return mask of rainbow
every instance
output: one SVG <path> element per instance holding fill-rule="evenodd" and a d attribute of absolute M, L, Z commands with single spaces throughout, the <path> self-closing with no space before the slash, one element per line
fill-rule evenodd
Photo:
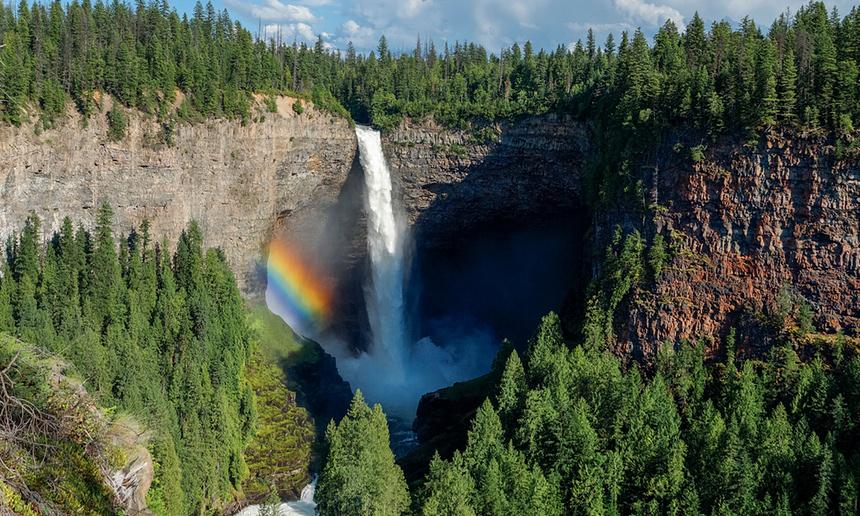
<path fill-rule="evenodd" d="M 330 313 L 330 293 L 326 285 L 320 278 L 319 274 L 303 261 L 301 257 L 283 241 L 275 240 L 270 244 L 266 269 L 268 283 L 267 300 L 270 308 L 279 315 L 296 331 L 303 334 L 320 330 L 328 320 Z"/>

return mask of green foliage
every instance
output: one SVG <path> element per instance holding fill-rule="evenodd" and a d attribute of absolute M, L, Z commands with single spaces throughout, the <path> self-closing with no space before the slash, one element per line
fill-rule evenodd
<path fill-rule="evenodd" d="M 301 99 L 295 99 L 292 105 L 292 109 L 296 114 L 301 115 L 304 111 L 304 109 L 303 104 Z"/>
<path fill-rule="evenodd" d="M 441 461 L 438 456 L 433 459 L 421 496 L 422 515 L 447 514 L 520 514 L 534 511 L 539 514 L 562 514 L 561 502 L 558 498 L 558 487 L 554 481 L 547 480 L 539 469 L 529 464 L 524 454 L 505 442 L 502 423 L 489 401 L 485 401 L 476 414 L 466 448 L 462 454 L 456 453 L 451 462 Z"/>
<path fill-rule="evenodd" d="M 278 109 L 276 101 L 276 97 L 272 95 L 266 95 L 264 98 L 264 103 L 266 110 L 270 113 L 276 113 Z"/>
<path fill-rule="evenodd" d="M 21 496 L 7 484 L 0 479 L 0 508 L 9 510 L 11 513 L 23 516 L 37 516 L 38 513 L 33 509 L 31 505 L 21 498 Z"/>
<path fill-rule="evenodd" d="M 128 119 L 123 107 L 115 103 L 107 115 L 108 129 L 108 138 L 110 141 L 117 142 L 123 140 L 126 135 Z"/>
<path fill-rule="evenodd" d="M 814 310 L 810 303 L 798 292 L 786 285 L 784 285 L 780 290 L 777 296 L 774 309 L 774 312 L 778 320 L 774 322 L 777 328 L 786 328 L 790 330 L 795 331 L 802 336 L 811 333 L 815 331 L 814 322 Z"/>
<path fill-rule="evenodd" d="M 437 48 L 434 42 L 418 42 L 414 51 L 393 53 L 383 35 L 374 53 L 358 54 L 350 43 L 344 51 L 328 50 L 323 40 L 313 44 L 255 40 L 251 32 L 227 15 L 199 5 L 187 17 L 156 2 L 130 5 L 122 2 L 107 4 L 73 3 L 64 6 L 38 3 L 24 9 L 4 5 L 0 10 L 2 46 L 0 53 L 0 116 L 10 123 L 21 124 L 27 104 L 41 106 L 48 126 L 66 96 L 86 115 L 92 110 L 94 92 L 106 92 L 125 106 L 162 114 L 180 89 L 188 102 L 179 120 L 190 114 L 248 119 L 252 92 L 289 92 L 310 97 L 319 108 L 391 129 L 404 117 L 433 117 L 445 124 L 466 128 L 473 122 L 560 111 L 591 117 L 613 134 L 599 151 L 609 168 L 600 173 L 614 175 L 622 161 L 637 156 L 662 129 L 686 123 L 711 136 L 726 129 L 751 128 L 782 122 L 846 130 L 858 117 L 856 80 L 860 63 L 856 34 L 860 13 L 856 8 L 843 17 L 829 14 L 823 3 L 813 2 L 799 9 L 794 16 L 782 15 L 765 32 L 747 17 L 734 27 L 723 20 L 707 29 L 697 14 L 682 33 L 671 21 L 660 27 L 651 46 L 643 31 L 622 32 L 617 48 L 613 35 L 601 49 L 592 37 L 585 43 L 538 51 L 529 43 L 515 44 L 494 54 L 476 43 L 458 42 Z"/>
<path fill-rule="evenodd" d="M 52 126 L 56 118 L 65 114 L 65 106 L 66 100 L 65 93 L 60 83 L 55 80 L 48 80 L 43 83 L 39 102 L 42 114 L 42 123 L 43 127 L 48 128 Z"/>
<path fill-rule="evenodd" d="M 321 110 L 327 111 L 343 118 L 350 119 L 350 114 L 346 109 L 331 93 L 328 89 L 318 85 L 313 88 L 312 95 L 312 99 L 314 106 Z"/>
<path fill-rule="evenodd" d="M 583 329 L 586 345 L 601 349 L 606 342 L 612 339 L 614 334 L 615 314 L 616 310 L 628 296 L 636 291 L 642 282 L 645 262 L 644 255 L 645 241 L 636 229 L 625 236 L 620 227 L 616 227 L 612 240 L 607 247 L 603 262 L 603 269 L 590 288 L 586 310 L 586 318 Z"/>
<path fill-rule="evenodd" d="M 295 403 L 295 394 L 286 388 L 284 374 L 278 366 L 260 351 L 260 345 L 254 345 L 255 351 L 246 374 L 255 395 L 255 403 L 257 428 L 245 452 L 245 456 L 252 474 L 243 483 L 243 492 L 252 499 L 263 496 L 268 492 L 285 495 L 298 492 L 309 480 L 307 471 L 311 460 L 311 453 L 315 435 L 314 426 L 306 410 Z"/>
<path fill-rule="evenodd" d="M 399 515 L 408 511 L 410 501 L 402 471 L 394 462 L 394 456 L 389 446 L 389 436 L 387 420 L 379 404 L 370 409 L 366 404 L 360 391 L 356 391 L 348 413 L 340 423 L 331 422 L 326 432 L 327 456 L 318 484 L 315 497 L 320 515 L 349 514 Z"/>
<path fill-rule="evenodd" d="M 669 258 L 663 236 L 659 233 L 654 236 L 648 251 L 648 264 L 651 271 L 652 279 L 656 282 L 660 277 Z"/>
<path fill-rule="evenodd" d="M 66 512 L 80 514 L 103 514 L 113 512 L 113 497 L 105 481 L 101 468 L 110 449 L 101 413 L 90 405 L 91 401 L 76 382 L 65 376 L 66 365 L 53 356 L 4 334 L 0 334 L 0 363 L 4 372 L 3 391 L 5 406 L 4 417 L 12 418 L 3 422 L 4 439 L 0 441 L 0 460 L 5 465 L 0 484 L 0 509 L 11 508 L 14 513 L 35 514 L 35 506 L 41 514 L 44 507 L 62 508 Z M 12 396 L 26 405 L 13 404 L 7 396 Z M 31 496 L 34 492 L 39 494 L 38 498 Z"/>
<path fill-rule="evenodd" d="M 700 144 L 690 148 L 690 157 L 693 163 L 698 163 L 704 160 L 704 154 L 705 146 Z"/>
<path fill-rule="evenodd" d="M 203 250 L 200 230 L 193 222 L 182 235 L 171 258 L 168 245 L 151 242 L 147 223 L 118 240 L 112 231 L 113 213 L 108 205 L 100 206 L 93 234 L 81 229 L 76 232 L 68 219 L 46 245 L 41 245 L 40 221 L 34 216 L 29 217 L 20 234 L 11 238 L 0 286 L 0 322 L 23 339 L 59 353 L 77 367 L 88 388 L 104 405 L 114 405 L 135 414 L 158 432 L 150 447 L 158 465 L 150 498 L 154 510 L 166 515 L 205 511 L 216 507 L 239 489 L 248 471 L 242 454 L 253 430 L 253 393 L 245 378 L 245 365 L 250 356 L 250 333 L 245 318 L 245 309 L 234 278 L 220 250 Z"/>
<path fill-rule="evenodd" d="M 277 493 L 277 491 L 274 487 L 270 487 L 268 494 L 264 501 L 260 506 L 259 511 L 259 516 L 281 516 L 282 512 L 280 508 L 281 500 Z"/>
<path fill-rule="evenodd" d="M 860 412 L 860 357 L 829 365 L 819 358 L 803 364 L 791 349 L 778 351 L 766 362 L 737 362 L 732 352 L 724 363 L 706 362 L 703 346 L 687 344 L 661 350 L 655 370 L 645 378 L 636 367 L 624 369 L 619 358 L 599 349 L 566 346 L 551 316 L 542 323 L 525 368 L 530 373 L 522 378 L 513 354 L 499 383 L 499 401 L 524 398 L 524 408 L 518 417 L 499 417 L 488 401 L 477 411 L 465 450 L 448 461 L 434 458 L 419 497 L 422 514 L 506 514 L 537 513 L 606 514 L 768 514 L 852 512 L 858 499 L 856 465 L 860 455 L 854 444 L 860 429 L 854 422 Z"/>

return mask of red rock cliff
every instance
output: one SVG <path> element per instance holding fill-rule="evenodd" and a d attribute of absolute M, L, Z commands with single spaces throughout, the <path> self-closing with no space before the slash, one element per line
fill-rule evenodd
<path fill-rule="evenodd" d="M 725 141 L 707 150 L 703 160 L 692 164 L 687 152 L 678 153 L 650 179 L 651 199 L 658 201 L 651 230 L 667 235 L 677 250 L 670 264 L 651 290 L 637 293 L 631 303 L 631 315 L 620 335 L 620 350 L 652 357 L 659 343 L 698 338 L 713 339 L 711 345 L 739 320 L 740 314 L 767 312 L 784 285 L 790 285 L 812 305 L 817 330 L 855 335 L 860 334 L 860 159 L 855 152 L 837 152 L 833 140 L 818 136 L 774 132 L 763 137 L 754 148 L 737 141 Z"/>

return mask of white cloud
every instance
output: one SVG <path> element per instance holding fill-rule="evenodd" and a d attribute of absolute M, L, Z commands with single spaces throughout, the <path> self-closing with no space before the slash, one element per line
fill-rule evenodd
<path fill-rule="evenodd" d="M 568 22 L 567 27 L 573 34 L 574 40 L 567 45 L 569 49 L 573 49 L 576 44 L 576 40 L 581 40 L 584 44 L 588 30 L 591 29 L 598 45 L 602 46 L 610 33 L 615 34 L 616 44 L 620 39 L 620 34 L 624 31 L 633 31 L 636 27 L 630 23 L 626 22 L 594 23 L 584 22 Z"/>
<path fill-rule="evenodd" d="M 341 25 L 337 33 L 332 36 L 338 47 L 343 49 L 346 48 L 348 42 L 352 42 L 355 47 L 361 49 L 373 48 L 376 44 L 378 40 L 375 29 L 361 25 L 353 19 L 349 19 Z"/>
<path fill-rule="evenodd" d="M 305 23 L 299 22 L 300 23 L 278 24 L 267 24 L 263 29 L 265 39 L 279 38 L 283 42 L 288 43 L 293 40 L 297 40 L 307 42 L 313 42 L 317 40 L 317 35 L 311 26 Z"/>
<path fill-rule="evenodd" d="M 405 0 L 401 2 L 398 2 L 399 6 L 397 12 L 399 18 L 413 18 L 417 16 L 432 5 L 432 0 Z"/>
<path fill-rule="evenodd" d="M 248 12 L 253 18 L 267 21 L 288 22 L 315 23 L 318 19 L 307 6 L 301 5 L 288 4 L 284 3 L 279 0 L 265 0 L 263 4 L 244 3 L 240 3 L 236 0 L 232 0 L 228 3 Z"/>
<path fill-rule="evenodd" d="M 222 0 L 234 11 L 243 15 L 248 26 L 256 27 L 259 19 L 265 24 L 277 24 L 284 33 L 286 26 L 295 38 L 306 39 L 302 34 L 327 32 L 326 41 L 343 50 L 350 39 L 359 51 L 366 52 L 375 48 L 381 34 L 385 35 L 392 51 L 411 51 L 419 34 L 423 43 L 433 39 L 438 49 L 448 42 L 468 40 L 483 44 L 492 52 L 516 42 L 532 41 L 536 47 L 552 48 L 585 37 L 589 27 L 593 28 L 598 41 L 602 43 L 610 31 L 618 37 L 621 31 L 641 27 L 649 38 L 669 18 L 681 29 L 697 10 L 704 19 L 707 27 L 711 21 L 727 18 L 738 20 L 749 13 L 760 26 L 767 27 L 776 16 L 788 6 L 794 11 L 809 0 L 611 0 L 603 3 L 590 0 Z M 832 0 L 844 15 L 850 8 L 849 0 Z M 312 29 L 299 27 L 300 22 Z"/>
<path fill-rule="evenodd" d="M 668 5 L 655 4 L 649 3 L 643 0 L 614 0 L 615 6 L 634 21 L 641 22 L 648 26 L 654 27 L 662 25 L 667 19 L 673 21 L 681 31 L 684 27 L 684 17 L 677 9 Z"/>

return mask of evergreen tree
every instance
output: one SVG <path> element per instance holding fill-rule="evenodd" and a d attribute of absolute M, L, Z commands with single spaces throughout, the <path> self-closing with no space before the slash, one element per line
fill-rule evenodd
<path fill-rule="evenodd" d="M 316 491 L 316 500 L 320 514 L 363 514 L 396 515 L 405 513 L 409 507 L 409 497 L 402 471 L 394 462 L 394 456 L 389 447 L 389 435 L 387 421 L 379 404 L 372 409 L 367 406 L 360 391 L 356 391 L 348 413 L 340 423 L 330 422 L 326 432 L 327 455 Z"/>

